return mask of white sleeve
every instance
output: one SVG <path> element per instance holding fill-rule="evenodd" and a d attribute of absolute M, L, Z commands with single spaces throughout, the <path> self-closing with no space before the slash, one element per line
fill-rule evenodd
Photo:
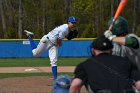
<path fill-rule="evenodd" d="M 58 38 L 60 39 L 64 39 L 65 37 L 65 33 L 62 31 L 60 31 Z"/>
<path fill-rule="evenodd" d="M 67 36 L 68 32 L 68 27 L 67 29 L 66 25 L 62 25 L 59 29 L 59 33 L 58 37 L 59 39 L 63 39 Z"/>

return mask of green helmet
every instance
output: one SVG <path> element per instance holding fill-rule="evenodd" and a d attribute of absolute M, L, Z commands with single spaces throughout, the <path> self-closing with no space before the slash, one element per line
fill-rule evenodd
<path fill-rule="evenodd" d="M 113 35 L 118 35 L 116 36 L 125 35 L 128 33 L 128 25 L 126 19 L 120 16 L 119 16 L 115 22 L 112 28 L 112 31 Z M 112 23 L 113 19 L 112 17 L 110 21 L 109 19 L 108 25 L 110 25 Z"/>

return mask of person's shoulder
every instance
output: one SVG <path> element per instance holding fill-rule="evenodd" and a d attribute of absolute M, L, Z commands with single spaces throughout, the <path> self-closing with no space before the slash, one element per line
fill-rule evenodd
<path fill-rule="evenodd" d="M 59 26 L 68 27 L 68 24 L 63 24 Z"/>
<path fill-rule="evenodd" d="M 68 24 L 63 24 L 59 26 L 60 29 L 64 29 L 68 28 Z"/>
<path fill-rule="evenodd" d="M 94 59 L 96 57 L 90 57 L 86 59 L 85 62 L 88 62 Z"/>
<path fill-rule="evenodd" d="M 86 59 L 83 63 L 83 65 L 88 64 L 92 64 L 97 60 L 96 57 L 97 56 L 93 57 L 90 57 Z"/>
<path fill-rule="evenodd" d="M 132 33 L 125 36 L 128 37 L 138 38 L 138 36 Z"/>
<path fill-rule="evenodd" d="M 136 36 L 136 34 L 132 33 L 127 34 L 129 35 L 125 35 L 128 36 Z"/>
<path fill-rule="evenodd" d="M 86 63 L 91 61 L 92 59 L 92 57 L 90 57 L 86 59 L 79 64 L 82 65 L 86 64 Z"/>
<path fill-rule="evenodd" d="M 112 57 L 115 61 L 115 58 L 118 62 L 118 60 L 127 62 L 131 62 L 130 61 L 127 57 L 123 57 L 115 55 L 111 55 L 111 59 Z"/>
<path fill-rule="evenodd" d="M 140 44 L 140 39 L 137 35 L 133 34 L 129 34 L 125 37 L 131 38 L 131 39 L 133 42 L 133 44 L 137 44 L 136 46 L 137 47 L 140 45 L 137 45 Z M 135 47 L 133 48 L 137 49 Z"/>
<path fill-rule="evenodd" d="M 87 67 L 88 64 L 89 66 L 90 62 L 91 64 L 92 58 L 87 58 L 87 59 L 83 61 L 77 65 L 77 68 L 83 68 Z"/>

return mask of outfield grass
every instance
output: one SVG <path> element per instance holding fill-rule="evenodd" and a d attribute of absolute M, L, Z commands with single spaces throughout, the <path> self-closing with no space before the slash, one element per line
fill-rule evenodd
<path fill-rule="evenodd" d="M 31 67 L 29 66 L 33 67 L 34 65 L 34 67 L 41 66 L 50 66 L 49 58 L 3 58 L 1 59 L 0 60 L 0 67 Z M 81 62 L 82 62 L 88 58 L 59 58 L 58 61 L 58 66 L 75 66 Z"/>

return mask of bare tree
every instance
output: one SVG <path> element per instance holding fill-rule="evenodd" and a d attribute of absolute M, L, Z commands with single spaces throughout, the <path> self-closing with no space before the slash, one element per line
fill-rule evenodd
<path fill-rule="evenodd" d="M 1 36 L 0 37 L 3 38 L 4 38 L 4 32 L 5 34 L 7 27 L 6 29 L 6 24 L 4 14 L 3 8 L 3 4 L 2 1 L 4 0 L 0 0 L 0 11 L 2 22 L 2 27 L 3 31 L 1 32 Z"/>
<path fill-rule="evenodd" d="M 19 0 L 19 15 L 18 19 L 19 17 L 18 28 L 18 34 L 19 38 L 22 38 L 22 24 L 23 20 L 22 9 L 22 0 Z"/>
<path fill-rule="evenodd" d="M 45 34 L 45 3 L 46 5 L 45 0 L 43 0 L 42 3 L 42 9 L 43 13 L 42 22 L 42 32 L 44 36 Z"/>
<path fill-rule="evenodd" d="M 133 0 L 133 22 L 132 29 L 132 33 L 135 33 L 136 25 L 136 7 L 137 3 L 136 5 L 137 0 Z"/>
<path fill-rule="evenodd" d="M 100 35 L 99 26 L 99 18 L 101 18 L 97 15 L 99 15 L 99 10 L 98 12 L 99 8 L 99 4 L 98 6 L 99 2 L 99 0 L 95 0 L 95 2 L 98 4 L 94 6 L 95 8 L 94 12 L 95 11 L 96 12 L 95 17 L 95 22 L 94 20 L 95 24 L 94 22 L 95 26 L 94 25 L 95 28 L 95 32 L 96 30 L 98 37 Z"/>
<path fill-rule="evenodd" d="M 111 0 L 111 15 L 113 18 L 114 14 L 114 0 Z"/>
<path fill-rule="evenodd" d="M 66 14 L 67 17 L 70 13 L 70 8 L 71 0 L 64 0 L 64 7 Z"/>

